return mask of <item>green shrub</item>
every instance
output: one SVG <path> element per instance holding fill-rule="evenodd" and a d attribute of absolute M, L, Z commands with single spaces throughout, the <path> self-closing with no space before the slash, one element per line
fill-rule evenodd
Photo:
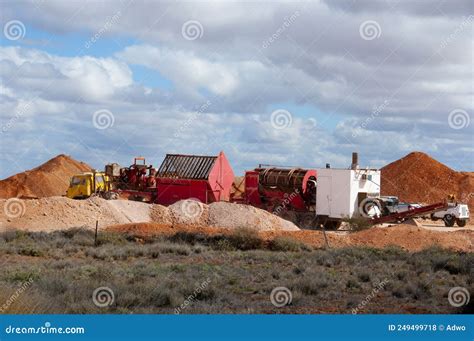
<path fill-rule="evenodd" d="M 44 253 L 36 247 L 34 246 L 28 245 L 27 245 L 20 247 L 17 251 L 17 252 L 20 256 L 21 255 L 33 257 L 40 257 L 44 255 Z"/>
<path fill-rule="evenodd" d="M 295 252 L 307 249 L 306 245 L 303 243 L 293 238 L 284 236 L 279 236 L 270 241 L 269 245 L 269 249 L 273 251 L 290 251 Z"/>
<path fill-rule="evenodd" d="M 350 279 L 348 280 L 347 280 L 346 284 L 346 288 L 351 289 L 356 289 L 360 288 L 360 286 L 357 281 L 353 280 L 355 279 Z"/>
<path fill-rule="evenodd" d="M 161 243 L 156 245 L 157 249 L 155 250 L 159 250 L 159 252 L 164 254 L 168 253 L 187 256 L 187 255 L 191 254 L 191 249 L 188 245 L 184 244 L 178 244 L 166 242 Z"/>
<path fill-rule="evenodd" d="M 358 277 L 360 281 L 365 282 L 369 282 L 371 279 L 370 274 L 366 272 L 362 272 L 358 274 Z"/>
<path fill-rule="evenodd" d="M 228 238 L 231 245 L 240 250 L 244 250 L 260 249 L 264 248 L 264 244 L 263 240 L 259 236 L 257 231 L 247 228 L 237 228 Z"/>
<path fill-rule="evenodd" d="M 317 295 L 323 291 L 329 286 L 329 282 L 327 278 L 323 276 L 319 276 L 315 275 L 317 276 L 311 277 L 307 276 L 302 278 L 291 287 L 295 289 L 306 295 Z"/>

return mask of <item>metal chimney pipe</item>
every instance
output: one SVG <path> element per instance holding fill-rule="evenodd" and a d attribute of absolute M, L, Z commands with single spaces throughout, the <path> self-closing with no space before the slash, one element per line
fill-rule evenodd
<path fill-rule="evenodd" d="M 359 165 L 358 158 L 358 154 L 357 152 L 353 152 L 352 155 L 352 160 L 351 169 L 358 169 Z"/>

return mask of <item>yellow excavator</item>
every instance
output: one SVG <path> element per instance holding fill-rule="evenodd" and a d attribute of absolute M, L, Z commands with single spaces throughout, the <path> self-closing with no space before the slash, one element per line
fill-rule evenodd
<path fill-rule="evenodd" d="M 73 199 L 82 199 L 87 198 L 94 194 L 98 194 L 108 192 L 111 188 L 111 182 L 110 177 L 103 172 L 93 171 L 75 175 L 72 177 L 68 188 L 66 194 L 67 197 Z"/>

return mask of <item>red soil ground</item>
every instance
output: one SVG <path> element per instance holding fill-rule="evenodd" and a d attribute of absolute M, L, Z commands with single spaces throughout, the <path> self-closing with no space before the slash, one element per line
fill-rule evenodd
<path fill-rule="evenodd" d="M 327 234 L 329 245 L 331 247 L 365 246 L 376 248 L 382 248 L 390 246 L 397 246 L 409 251 L 419 251 L 434 246 L 436 246 L 457 251 L 474 252 L 474 231 L 470 230 L 464 230 L 451 232 L 431 231 L 423 228 L 407 225 L 399 225 L 395 226 L 382 228 L 372 228 L 367 230 L 351 233 L 329 232 Z M 192 232 L 197 232 L 210 235 L 221 234 L 231 234 L 232 230 L 218 228 L 185 226 L 173 226 L 154 223 L 133 223 L 131 224 L 117 225 L 106 228 L 107 231 L 123 233 L 128 233 L 138 237 L 144 237 L 152 235 L 173 235 L 181 231 Z M 325 243 L 323 231 L 305 230 L 300 231 L 276 231 L 258 232 L 259 236 L 266 240 L 271 240 L 279 236 L 283 236 L 292 238 L 314 247 L 325 247 Z"/>

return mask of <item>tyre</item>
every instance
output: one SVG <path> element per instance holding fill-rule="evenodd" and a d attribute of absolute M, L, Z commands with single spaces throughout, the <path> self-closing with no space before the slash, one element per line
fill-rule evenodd
<path fill-rule="evenodd" d="M 454 216 L 450 214 L 448 214 L 444 216 L 443 220 L 446 227 L 453 227 L 455 223 L 456 220 Z"/>
<path fill-rule="evenodd" d="M 467 220 L 463 219 L 458 219 L 457 218 L 456 223 L 459 227 L 465 227 L 467 222 Z"/>

